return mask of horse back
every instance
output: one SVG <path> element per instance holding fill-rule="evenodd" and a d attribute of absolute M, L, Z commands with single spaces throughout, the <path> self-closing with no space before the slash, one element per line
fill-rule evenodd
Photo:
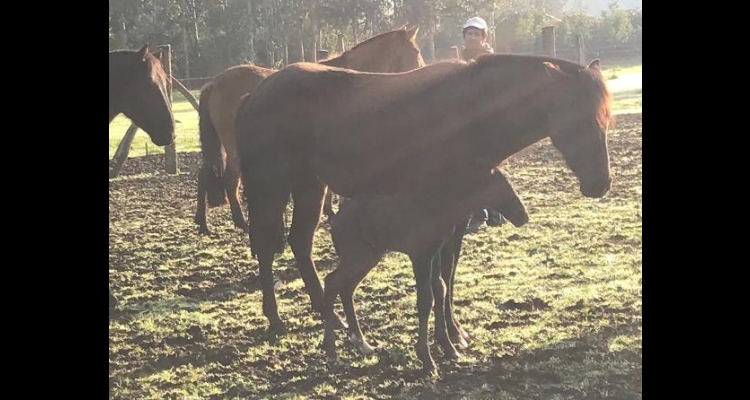
<path fill-rule="evenodd" d="M 275 72 L 275 70 L 269 69 L 247 64 L 243 64 L 229 68 L 217 76 L 204 90 L 212 90 L 208 99 L 210 116 L 224 145 L 235 142 L 235 136 L 230 133 L 234 131 L 234 122 L 243 96 L 254 91 L 261 81 Z"/>

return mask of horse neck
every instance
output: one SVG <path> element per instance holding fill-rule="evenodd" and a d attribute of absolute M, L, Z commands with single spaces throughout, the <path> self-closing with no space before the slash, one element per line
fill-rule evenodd
<path fill-rule="evenodd" d="M 110 67 L 109 82 L 109 123 L 122 111 L 122 101 L 121 94 L 124 89 L 127 80 L 121 78 L 118 70 L 113 70 L 113 67 Z"/>
<path fill-rule="evenodd" d="M 492 87 L 488 85 L 477 85 L 478 91 L 488 93 L 483 97 L 485 101 L 479 105 L 479 113 L 486 113 L 490 115 L 477 124 L 474 129 L 469 129 L 467 133 L 477 154 L 485 161 L 493 165 L 497 165 L 514 154 L 544 139 L 549 137 L 548 114 L 556 99 L 550 89 L 538 87 L 538 92 L 530 94 L 534 89 L 531 84 L 520 84 L 501 91 L 499 96 L 492 97 Z M 498 126 L 503 126 L 502 130 L 498 130 Z"/>
<path fill-rule="evenodd" d="M 386 59 L 387 55 L 391 52 L 385 52 L 380 56 L 377 51 L 372 51 L 368 48 L 372 44 L 367 44 L 363 46 L 348 50 L 340 55 L 328 60 L 321 61 L 320 64 L 335 67 L 367 72 L 388 72 L 386 67 L 390 64 L 390 60 Z"/>
<path fill-rule="evenodd" d="M 348 51 L 347 51 L 333 58 L 321 61 L 318 63 L 320 64 L 328 66 L 342 68 L 346 68 L 347 66 L 347 55 Z"/>

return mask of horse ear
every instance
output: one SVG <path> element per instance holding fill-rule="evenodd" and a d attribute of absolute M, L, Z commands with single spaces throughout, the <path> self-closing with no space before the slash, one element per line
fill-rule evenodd
<path fill-rule="evenodd" d="M 601 70 L 600 61 L 598 58 L 591 61 L 587 68 L 589 69 L 593 69 L 599 71 Z"/>
<path fill-rule="evenodd" d="M 148 48 L 149 44 L 147 43 L 146 43 L 139 49 L 138 53 L 141 58 L 141 59 L 145 61 L 148 53 Z"/>
<path fill-rule="evenodd" d="M 410 40 L 416 40 L 417 32 L 418 34 L 419 27 L 420 26 L 416 25 L 415 26 L 411 28 L 406 31 L 406 37 Z"/>
<path fill-rule="evenodd" d="M 550 62 L 543 62 L 545 69 L 546 72 L 552 79 L 564 76 L 565 74 L 560 68 L 559 66 Z"/>

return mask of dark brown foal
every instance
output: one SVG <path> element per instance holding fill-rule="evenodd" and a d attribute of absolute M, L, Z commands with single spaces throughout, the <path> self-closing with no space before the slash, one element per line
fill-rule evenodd
<path fill-rule="evenodd" d="M 448 335 L 448 331 L 459 332 L 457 327 L 448 328 L 447 323 L 454 323 L 452 318 L 446 319 L 446 286 L 440 264 L 446 265 L 447 273 L 452 277 L 455 266 L 453 253 L 458 250 L 452 242 L 456 230 L 464 231 L 466 218 L 479 207 L 491 207 L 502 212 L 517 228 L 529 221 L 526 208 L 503 172 L 498 168 L 488 171 L 473 167 L 453 172 L 438 183 L 410 194 L 383 196 L 362 196 L 351 199 L 332 221 L 331 234 L 340 259 L 339 266 L 325 278 L 325 299 L 324 314 L 326 319 L 323 345 L 330 361 L 337 359 L 334 331 L 336 317 L 332 309 L 337 295 L 341 296 L 348 323 L 349 337 L 364 354 L 373 350 L 364 337 L 358 322 L 353 304 L 353 294 L 359 284 L 389 250 L 407 254 L 411 259 L 417 283 L 417 305 L 419 317 L 419 338 L 415 349 L 426 373 L 434 373 L 436 368 L 427 344 L 429 315 L 435 305 L 435 336 L 448 358 L 456 358 L 460 356 Z M 441 258 L 451 256 L 445 263 L 441 263 Z"/>

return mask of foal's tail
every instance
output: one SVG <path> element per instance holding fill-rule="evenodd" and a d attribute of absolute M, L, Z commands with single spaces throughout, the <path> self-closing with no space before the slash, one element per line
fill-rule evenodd
<path fill-rule="evenodd" d="M 224 183 L 224 176 L 226 168 L 226 162 L 222 146 L 210 117 L 209 106 L 209 100 L 213 87 L 210 83 L 201 92 L 199 100 L 199 134 L 203 159 L 203 165 L 201 169 L 201 177 L 204 181 L 204 186 L 208 196 L 208 203 L 209 207 L 217 207 L 222 206 L 228 203 L 228 199 Z"/>

